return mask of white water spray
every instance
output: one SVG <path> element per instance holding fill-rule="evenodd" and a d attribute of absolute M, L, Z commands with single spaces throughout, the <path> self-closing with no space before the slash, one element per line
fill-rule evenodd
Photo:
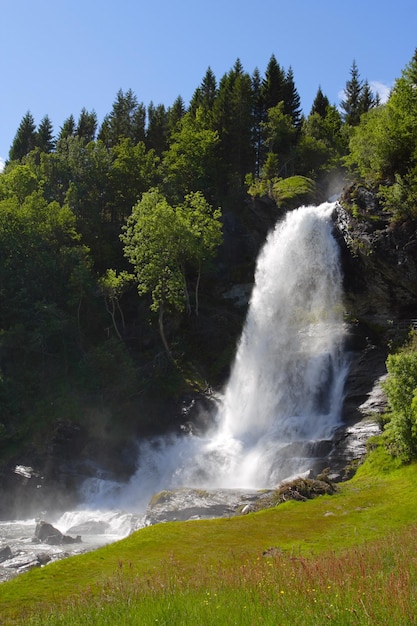
<path fill-rule="evenodd" d="M 343 388 L 347 367 L 343 352 L 344 327 L 343 323 L 342 286 L 338 246 L 332 235 L 331 215 L 336 204 L 326 203 L 318 207 L 302 207 L 289 213 L 269 236 L 258 261 L 249 311 L 230 378 L 218 411 L 215 428 L 204 437 L 190 436 L 163 438 L 141 445 L 138 470 L 127 488 L 117 491 L 112 501 L 106 498 L 107 505 L 142 508 L 156 491 L 181 487 L 228 488 L 259 488 L 275 486 L 279 481 L 312 468 L 316 442 L 329 439 L 340 422 Z"/>

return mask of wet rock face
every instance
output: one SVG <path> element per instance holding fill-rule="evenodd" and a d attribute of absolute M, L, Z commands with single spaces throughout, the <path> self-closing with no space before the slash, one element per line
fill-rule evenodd
<path fill-rule="evenodd" d="M 415 315 L 417 300 L 417 224 L 411 221 L 396 225 L 390 223 L 385 213 L 379 211 L 375 200 L 370 192 L 364 190 L 362 200 L 363 211 L 354 215 L 339 205 L 335 217 L 335 233 L 340 245 L 346 294 L 348 307 L 357 318 L 363 318 L 371 323 L 385 326 L 389 320 L 405 319 Z"/>
<path fill-rule="evenodd" d="M 346 189 L 342 202 L 351 207 L 347 210 L 339 205 L 334 215 L 335 235 L 340 245 L 348 325 L 346 349 L 350 356 L 350 366 L 345 387 L 345 396 L 342 413 L 343 426 L 334 434 L 335 447 L 328 459 L 334 475 L 343 480 L 343 467 L 365 455 L 368 438 L 379 432 L 378 417 L 386 409 L 387 401 L 380 384 L 386 375 L 386 362 L 390 341 L 401 342 L 406 336 L 410 323 L 417 315 L 417 224 L 411 222 L 395 225 L 391 224 L 386 214 L 380 209 L 376 196 L 367 189 Z M 353 209 L 352 198 L 356 204 Z"/>

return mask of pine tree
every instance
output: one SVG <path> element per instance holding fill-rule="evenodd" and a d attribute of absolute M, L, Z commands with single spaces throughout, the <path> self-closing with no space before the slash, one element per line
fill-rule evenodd
<path fill-rule="evenodd" d="M 65 139 L 71 136 L 75 136 L 76 128 L 74 116 L 71 114 L 64 122 L 60 130 L 60 132 L 58 138 L 58 142 L 63 139 Z"/>
<path fill-rule="evenodd" d="M 97 128 L 97 116 L 95 112 L 96 111 L 88 112 L 84 107 L 80 114 L 78 121 L 76 130 L 76 134 L 81 138 L 87 143 L 94 140 Z"/>
<path fill-rule="evenodd" d="M 55 147 L 55 143 L 53 135 L 53 127 L 50 119 L 47 114 L 41 121 L 38 127 L 36 138 L 37 147 L 39 148 L 41 152 L 48 153 L 52 152 Z"/>
<path fill-rule="evenodd" d="M 320 86 L 319 87 L 311 108 L 310 115 L 316 113 L 320 115 L 320 117 L 325 117 L 327 110 L 328 106 L 330 106 L 330 102 L 328 98 L 323 93 Z"/>
<path fill-rule="evenodd" d="M 35 121 L 29 110 L 22 119 L 9 152 L 9 158 L 11 161 L 16 160 L 20 160 L 27 154 L 36 147 L 37 138 Z"/>
<path fill-rule="evenodd" d="M 361 107 L 361 98 L 363 87 L 362 81 L 360 80 L 359 71 L 356 62 L 353 61 L 350 72 L 350 79 L 346 82 L 345 91 L 345 99 L 341 101 L 340 106 L 344 112 L 343 117 L 344 121 L 347 125 L 354 126 L 358 124 L 360 120 L 360 116 L 362 112 Z"/>
<path fill-rule="evenodd" d="M 367 80 L 364 81 L 360 97 L 359 104 L 360 114 L 366 113 L 372 108 L 376 107 L 376 100 L 373 94 L 369 84 Z"/>
<path fill-rule="evenodd" d="M 105 117 L 99 131 L 98 136 L 108 147 L 113 147 L 123 138 L 130 138 L 134 144 L 145 140 L 145 130 L 146 110 L 144 105 L 138 102 L 137 98 L 130 88 L 125 94 L 120 88 L 117 94 L 114 102 L 110 114 Z"/>
<path fill-rule="evenodd" d="M 221 170 L 224 177 L 224 182 L 241 185 L 246 174 L 255 170 L 255 163 L 254 150 L 252 142 L 253 120 L 253 103 L 251 77 L 243 69 L 241 62 L 237 59 L 232 70 L 223 76 L 220 82 L 218 94 L 213 111 L 213 119 L 214 129 L 218 131 L 220 138 Z"/>
<path fill-rule="evenodd" d="M 217 86 L 217 82 L 214 74 L 210 67 L 207 70 L 202 82 L 200 86 L 196 89 L 190 102 L 189 110 L 195 114 L 197 108 L 202 108 L 206 114 L 213 109 L 213 108 L 218 91 Z"/>
<path fill-rule="evenodd" d="M 167 123 L 170 136 L 177 130 L 179 123 L 184 116 L 186 111 L 184 102 L 181 96 L 178 96 L 173 105 L 168 109 L 167 116 L 168 116 Z"/>
<path fill-rule="evenodd" d="M 255 176 L 259 178 L 261 166 L 266 152 L 263 140 L 262 131 L 262 122 L 264 122 L 262 97 L 261 93 L 262 81 L 258 68 L 255 68 L 252 77 L 252 95 L 253 109 L 252 113 L 253 117 L 253 129 L 252 134 L 255 153 Z"/>
<path fill-rule="evenodd" d="M 148 149 L 154 149 L 157 155 L 161 156 L 168 146 L 168 136 L 169 132 L 168 127 L 168 116 L 164 105 L 160 104 L 155 107 L 152 101 L 148 107 L 147 113 L 148 115 L 148 123 L 145 142 Z"/>
<path fill-rule="evenodd" d="M 276 106 L 281 101 L 285 101 L 285 84 L 286 80 L 285 73 L 278 63 L 274 55 L 272 55 L 267 66 L 261 90 L 266 120 L 266 111 L 270 108 Z"/>
<path fill-rule="evenodd" d="M 417 47 L 410 62 L 404 70 L 403 75 L 404 79 L 408 81 L 408 83 L 413 85 L 417 85 Z"/>
<path fill-rule="evenodd" d="M 145 133 L 146 121 L 146 108 L 143 103 L 139 103 L 136 108 L 133 112 L 131 118 L 131 139 L 135 145 L 141 142 L 145 142 L 146 132 Z"/>
<path fill-rule="evenodd" d="M 299 128 L 303 120 L 300 97 L 295 86 L 293 71 L 291 67 L 290 67 L 285 76 L 284 93 L 284 112 L 292 117 L 294 127 Z"/>

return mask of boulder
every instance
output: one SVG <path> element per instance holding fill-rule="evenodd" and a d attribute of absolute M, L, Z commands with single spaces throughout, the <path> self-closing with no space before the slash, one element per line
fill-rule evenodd
<path fill-rule="evenodd" d="M 45 521 L 41 521 L 37 523 L 35 531 L 35 538 L 44 543 L 51 545 L 60 545 L 63 540 L 63 534 L 51 524 Z"/>
<path fill-rule="evenodd" d="M 50 545 L 57 545 L 75 543 L 81 543 L 81 536 L 72 537 L 68 535 L 65 535 L 51 524 L 45 521 L 41 521 L 36 525 L 35 534 L 35 538 L 41 542 Z"/>
<path fill-rule="evenodd" d="M 12 552 L 10 546 L 7 545 L 1 548 L 0 549 L 0 563 L 1 563 L 11 558 L 12 556 Z"/>

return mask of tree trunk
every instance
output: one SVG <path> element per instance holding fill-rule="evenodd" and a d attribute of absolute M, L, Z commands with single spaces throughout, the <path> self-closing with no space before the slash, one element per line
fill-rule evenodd
<path fill-rule="evenodd" d="M 112 306 L 110 310 L 110 308 L 109 303 L 107 297 L 104 297 L 106 309 L 110 315 L 112 320 L 113 326 L 118 337 L 120 341 L 122 341 L 122 337 L 120 333 L 116 322 L 115 315 L 115 301 L 112 297 L 110 300 Z"/>
<path fill-rule="evenodd" d="M 195 311 L 197 317 L 199 313 L 199 287 L 201 275 L 201 266 L 199 265 L 198 273 L 197 278 L 195 290 Z"/>
<path fill-rule="evenodd" d="M 164 328 L 164 319 L 163 321 L 164 313 L 164 308 L 162 302 L 159 307 L 159 311 L 158 320 L 159 330 L 161 338 L 163 344 L 168 357 L 171 362 L 175 364 L 175 362 L 171 351 L 168 343 L 166 339 Z"/>
<path fill-rule="evenodd" d="M 184 288 L 184 292 L 186 303 L 186 308 L 187 314 L 191 315 L 191 307 L 188 289 L 187 283 L 185 275 L 185 268 L 181 266 L 181 270 L 183 281 Z"/>

